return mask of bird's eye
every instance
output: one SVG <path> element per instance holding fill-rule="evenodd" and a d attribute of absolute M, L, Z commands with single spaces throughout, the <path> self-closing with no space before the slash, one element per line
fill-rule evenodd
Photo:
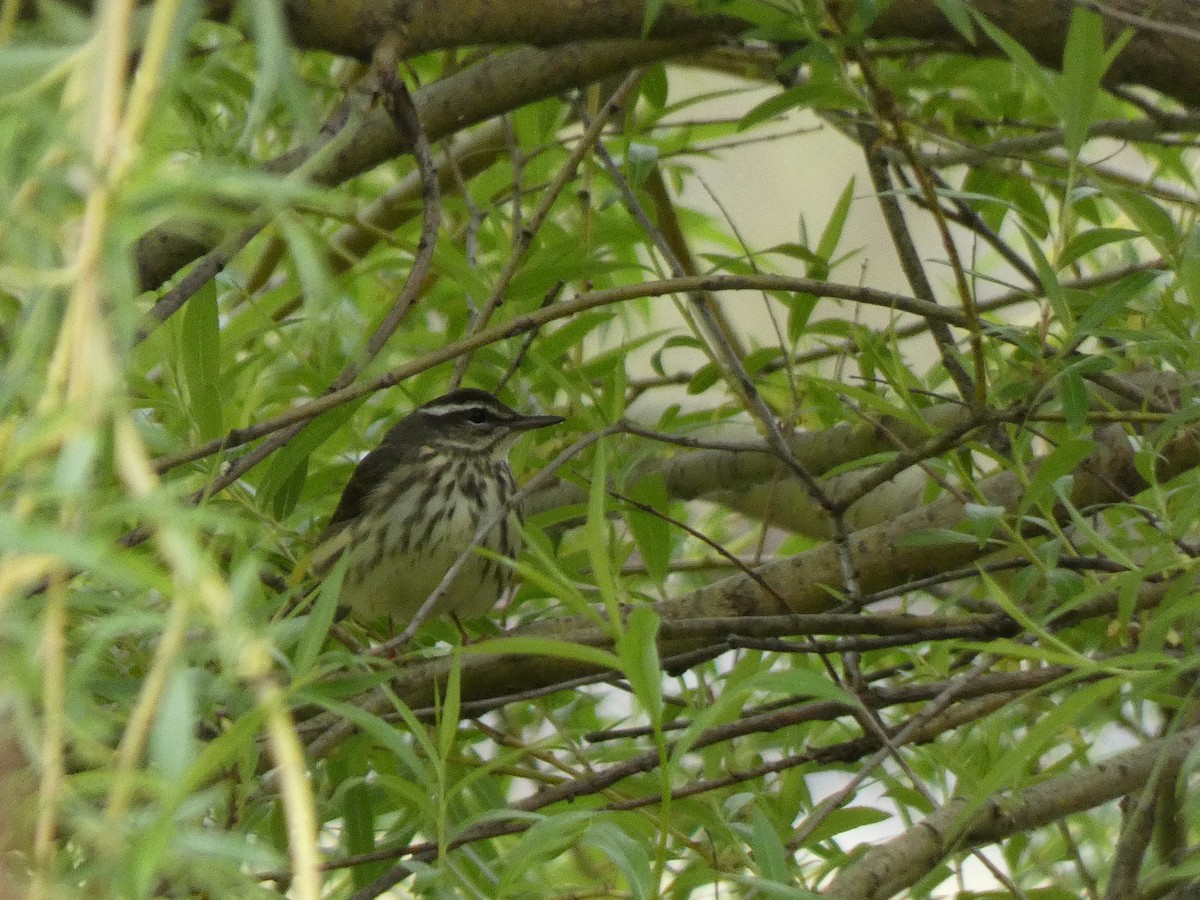
<path fill-rule="evenodd" d="M 487 412 L 481 408 L 473 408 L 465 412 L 465 417 L 468 422 L 475 425 L 482 425 L 487 423 L 488 419 Z"/>

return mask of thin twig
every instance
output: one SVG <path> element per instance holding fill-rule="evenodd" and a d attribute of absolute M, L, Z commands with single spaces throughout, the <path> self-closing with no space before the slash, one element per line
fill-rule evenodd
<path fill-rule="evenodd" d="M 489 297 L 470 324 L 467 335 L 477 334 L 486 327 L 492 315 L 502 302 L 509 285 L 533 243 L 533 239 L 547 219 L 556 200 L 568 183 L 573 179 L 582 160 L 597 141 L 608 120 L 619 111 L 629 95 L 641 80 L 642 71 L 638 68 L 628 75 L 610 97 L 546 189 L 538 206 L 518 235 L 514 235 L 514 245 Z M 472 358 L 472 351 L 466 351 L 457 360 L 451 383 L 454 387 L 461 383 Z"/>
<path fill-rule="evenodd" d="M 480 348 L 591 309 L 649 297 L 660 297 L 700 290 L 727 291 L 746 289 L 803 293 L 861 303 L 926 318 L 940 319 L 955 327 L 966 327 L 967 321 L 962 312 L 902 295 L 867 287 L 773 274 L 754 275 L 711 275 L 671 278 L 590 291 L 543 309 L 535 310 L 448 344 L 368 381 L 300 403 L 274 418 L 248 427 L 233 430 L 221 437 L 185 451 L 160 457 L 154 467 L 160 474 L 181 465 L 245 444 L 402 382 L 408 378 Z M 1001 340 L 1010 339 L 1003 330 L 997 330 L 994 335 Z M 239 467 L 238 478 L 249 468 Z"/>
<path fill-rule="evenodd" d="M 411 145 L 421 180 L 424 213 L 421 232 L 411 268 L 387 315 L 366 343 L 359 359 L 347 365 L 330 386 L 329 391 L 337 391 L 353 382 L 366 365 L 379 353 L 394 333 L 413 304 L 429 273 L 435 248 L 441 216 L 438 176 L 429 141 L 422 126 L 408 89 L 400 77 L 391 77 L 388 85 L 388 106 L 398 127 Z"/>

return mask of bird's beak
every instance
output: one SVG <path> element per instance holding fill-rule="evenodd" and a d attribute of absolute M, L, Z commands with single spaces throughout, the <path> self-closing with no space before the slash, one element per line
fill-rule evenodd
<path fill-rule="evenodd" d="M 565 421 L 565 417 L 554 415 L 536 415 L 532 416 L 522 416 L 507 422 L 509 428 L 514 431 L 527 431 L 559 424 Z"/>

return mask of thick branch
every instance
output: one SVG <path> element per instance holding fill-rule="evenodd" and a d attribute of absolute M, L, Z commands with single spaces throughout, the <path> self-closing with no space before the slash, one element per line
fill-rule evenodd
<path fill-rule="evenodd" d="M 629 69 L 697 48 L 712 38 L 703 36 L 680 40 L 620 40 L 566 45 L 545 51 L 527 46 L 493 57 L 415 91 L 413 98 L 424 132 L 434 142 L 497 115 Z M 412 149 L 385 109 L 377 107 L 364 114 L 353 137 L 311 173 L 312 181 L 328 185 L 340 184 Z M 217 243 L 219 236 L 197 235 L 195 227 L 180 223 L 168 223 L 143 235 L 136 247 L 136 260 L 143 290 L 152 290 Z M 265 167 L 274 172 L 291 172 L 314 152 L 309 148 L 274 160 Z"/>
<path fill-rule="evenodd" d="M 287 5 L 295 39 L 300 46 L 366 58 L 377 36 L 390 30 L 401 30 L 407 52 L 493 43 L 525 43 L 545 46 L 572 41 L 640 35 L 646 6 L 643 0 L 447 0 L 437 3 L 390 0 L 344 0 L 335 3 L 294 0 Z M 1075 2 L 1036 0 L 975 0 L 974 7 L 1021 43 L 1038 60 L 1052 69 L 1059 66 L 1072 11 L 1078 6 L 1091 7 L 1105 18 L 1110 41 L 1125 28 L 1134 27 L 1136 35 L 1109 72 L 1110 81 L 1148 86 L 1190 105 L 1200 101 L 1200 6 L 1189 0 Z M 965 53 L 994 54 L 997 49 L 981 37 L 976 47 L 969 45 L 942 14 L 934 0 L 893 0 L 870 28 L 878 38 L 911 38 L 959 44 Z M 656 36 L 707 34 L 733 31 L 738 24 L 728 19 L 699 16 L 666 6 L 651 33 Z"/>
<path fill-rule="evenodd" d="M 575 41 L 641 36 L 646 7 L 642 0 L 549 0 L 499 3 L 488 0 L 440 0 L 436 2 L 414 2 L 410 0 L 291 0 L 286 5 L 293 38 L 300 47 L 326 50 L 366 60 L 381 33 L 397 32 L 402 35 L 402 53 L 413 55 L 431 50 L 492 44 L 528 44 L 544 47 Z M 699 16 L 681 9 L 665 7 L 650 35 L 672 37 L 719 32 L 744 27 L 739 21 L 725 17 Z"/>
<path fill-rule="evenodd" d="M 687 594 L 655 604 L 655 610 L 664 621 L 824 612 L 835 603 L 842 584 L 835 546 L 826 544 L 758 568 L 755 579 L 743 574 L 734 575 Z M 969 565 L 995 548 L 971 543 L 949 543 L 936 546 L 905 544 L 904 537 L 925 529 L 956 529 L 967 519 L 961 500 L 946 494 L 930 504 L 853 534 L 849 542 L 864 590 L 875 591 L 904 584 L 926 576 Z M 485 655 L 486 643 L 462 661 L 461 697 L 465 703 L 565 682 L 596 671 L 594 666 L 563 658 Z M 1072 502 L 1077 509 L 1120 500 L 1145 488 L 1124 429 L 1107 427 L 1096 432 L 1097 447 L 1075 472 Z M 413 708 L 432 705 L 451 663 L 445 659 L 433 659 L 402 670 L 392 682 L 392 691 Z M 519 629 L 520 636 L 550 637 L 593 646 L 610 646 L 612 632 L 593 618 L 567 617 L 550 619 Z M 1159 476 L 1165 479 L 1200 464 L 1200 446 L 1194 434 L 1184 432 L 1160 449 Z M 984 502 L 1015 510 L 1024 495 L 1023 478 L 1014 472 L 1004 472 L 978 483 L 977 489 Z M 661 641 L 660 654 L 666 658 L 708 646 L 710 640 Z M 318 756 L 352 728 L 344 725 L 331 730 L 309 748 Z M 385 698 L 375 709 L 387 708 L 389 701 Z M 779 598 L 786 598 L 791 608 L 783 608 Z M 1056 514 L 1066 520 L 1066 509 Z"/>
<path fill-rule="evenodd" d="M 1167 774 L 1176 771 L 1200 740 L 1200 728 L 1192 728 L 1170 737 L 1116 755 L 1099 764 L 1059 776 L 1011 795 L 978 799 L 964 797 L 954 799 L 901 836 L 875 847 L 844 869 L 823 894 L 830 900 L 885 900 L 920 880 L 951 854 L 999 841 L 1138 791 L 1161 764 Z"/>
<path fill-rule="evenodd" d="M 1136 35 L 1108 72 L 1109 83 L 1133 83 L 1151 87 L 1186 104 L 1200 103 L 1200 6 L 1191 0 L 1160 0 L 1154 4 L 1139 0 L 1106 0 L 1097 3 L 1036 0 L 974 0 L 973 5 L 982 15 L 1008 33 L 1046 67 L 1059 68 L 1072 11 L 1077 7 L 1089 7 L 1103 15 L 1109 42 L 1128 27 L 1135 27 Z M 893 0 L 872 26 L 871 33 L 880 38 L 901 37 L 957 42 L 968 52 L 997 52 L 981 35 L 979 48 L 970 48 L 941 12 L 933 0 Z"/>

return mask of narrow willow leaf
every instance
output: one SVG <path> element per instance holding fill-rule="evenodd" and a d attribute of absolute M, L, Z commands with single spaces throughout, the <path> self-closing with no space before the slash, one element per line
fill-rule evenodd
<path fill-rule="evenodd" d="M 607 521 L 607 470 L 605 445 L 602 440 L 596 446 L 589 490 L 588 513 L 585 529 L 587 536 L 587 551 L 596 584 L 611 620 L 616 621 L 618 600 L 615 575 L 612 569 L 609 547 L 609 527 Z"/>
<path fill-rule="evenodd" d="M 1052 504 L 1056 502 L 1052 485 L 1062 477 L 1073 473 L 1079 464 L 1091 453 L 1095 446 L 1094 441 L 1080 437 L 1062 440 L 1039 464 L 1036 472 L 1020 501 L 1017 513 L 1018 519 L 1022 519 L 1035 505 L 1046 503 Z"/>
<path fill-rule="evenodd" d="M 372 852 L 375 848 L 375 836 L 376 820 L 372 803 L 372 791 L 366 783 L 359 782 L 349 786 L 342 795 L 343 842 L 348 855 L 360 855 Z M 365 887 L 386 870 L 387 862 L 380 861 L 356 866 L 351 870 L 356 888 Z"/>
<path fill-rule="evenodd" d="M 349 565 L 350 557 L 349 553 L 343 553 L 320 586 L 316 601 L 306 619 L 296 652 L 295 671 L 297 677 L 301 678 L 311 672 L 317 661 L 322 647 L 327 639 L 335 615 L 345 573 Z"/>
<path fill-rule="evenodd" d="M 861 705 L 856 697 L 843 689 L 823 674 L 799 668 L 793 668 L 781 671 L 770 671 L 764 672 L 749 679 L 748 683 L 754 690 L 770 692 L 784 696 L 802 696 L 842 703 L 852 708 Z"/>
<path fill-rule="evenodd" d="M 294 474 L 298 466 L 351 418 L 362 401 L 328 411 L 315 418 L 284 447 L 274 454 L 259 487 L 259 496 L 266 501 L 272 501 L 274 496 Z"/>
<path fill-rule="evenodd" d="M 937 7 L 951 24 L 969 44 L 974 45 L 976 41 L 976 35 L 973 20 L 969 9 L 963 0 L 935 0 Z"/>
<path fill-rule="evenodd" d="M 443 762 L 449 759 L 458 733 L 461 705 L 461 682 L 462 678 L 461 647 L 456 647 L 452 656 L 438 720 L 437 730 L 439 757 Z"/>
<path fill-rule="evenodd" d="M 1077 156 L 1087 139 L 1087 133 L 1092 121 L 1106 59 L 1104 44 L 1103 22 L 1098 14 L 1077 6 L 1072 12 L 1063 58 L 1061 83 L 1062 89 L 1061 114 L 1063 118 L 1066 150 L 1073 156 Z"/>
<path fill-rule="evenodd" d="M 650 900 L 660 895 L 652 882 L 653 865 L 644 845 L 632 837 L 614 822 L 602 820 L 590 825 L 582 837 L 582 843 L 600 850 L 608 860 L 624 875 L 632 895 L 637 900 Z"/>
<path fill-rule="evenodd" d="M 185 309 L 180 340 L 181 365 L 187 390 L 190 413 L 201 438 L 210 439 L 223 434 L 222 407 L 223 388 L 220 383 L 221 349 L 216 287 L 211 281 L 189 301 Z"/>
<path fill-rule="evenodd" d="M 168 678 L 150 737 L 150 760 L 153 767 L 163 778 L 167 784 L 176 785 L 195 761 L 197 746 L 195 736 L 198 719 L 194 672 L 186 669 L 175 669 Z"/>
<path fill-rule="evenodd" d="M 612 653 L 597 648 L 555 639 L 526 637 L 502 637 L 489 640 L 477 645 L 469 645 L 463 648 L 463 653 L 467 655 L 490 655 L 494 654 L 556 657 L 580 662 L 601 668 L 619 671 L 623 668 L 621 659 Z"/>
<path fill-rule="evenodd" d="M 521 834 L 515 845 L 506 850 L 504 861 L 494 895 L 498 900 L 527 897 L 529 888 L 525 881 L 533 873 L 541 870 L 545 863 L 557 857 L 572 847 L 576 847 L 593 816 L 591 812 L 583 810 L 572 810 L 542 818 Z"/>
<path fill-rule="evenodd" d="M 823 260 L 831 259 L 840 243 L 854 196 L 855 178 L 851 177 L 840 195 L 818 242 L 815 254 Z M 824 277 L 814 275 L 810 273 L 810 277 Z"/>
<path fill-rule="evenodd" d="M 636 543 L 643 562 L 651 579 L 660 584 L 666 579 L 670 563 L 672 548 L 671 532 L 672 526 L 662 517 L 629 505 L 625 518 Z M 630 497 L 652 510 L 666 511 L 670 506 L 665 477 L 662 473 L 656 473 L 648 477 L 639 479 L 626 489 Z"/>
<path fill-rule="evenodd" d="M 657 615 L 649 606 L 638 606 L 630 613 L 616 642 L 616 650 L 622 665 L 622 669 L 629 681 L 634 693 L 645 709 L 652 723 L 657 727 L 662 723 L 662 670 L 657 647 L 657 636 L 660 623 Z"/>

